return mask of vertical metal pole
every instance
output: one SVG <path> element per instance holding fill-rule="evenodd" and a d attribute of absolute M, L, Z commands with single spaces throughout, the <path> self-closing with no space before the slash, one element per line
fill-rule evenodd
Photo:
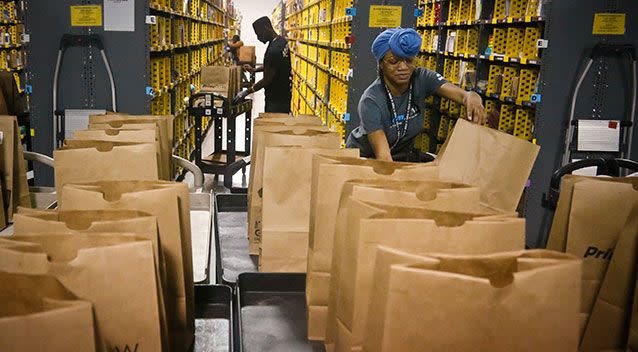
<path fill-rule="evenodd" d="M 231 116 L 227 120 L 227 140 L 226 144 L 227 156 L 227 165 L 232 164 L 236 159 L 236 120 L 236 116 Z"/>
<path fill-rule="evenodd" d="M 202 149 L 202 132 L 201 128 L 202 124 L 202 118 L 201 114 L 195 114 L 195 155 L 193 159 L 192 155 L 190 158 L 195 160 L 196 165 L 200 165 L 201 161 Z"/>
<path fill-rule="evenodd" d="M 218 116 L 214 117 L 215 131 L 214 153 L 219 153 L 223 151 L 222 149 L 223 129 L 222 122 L 222 118 Z"/>
<path fill-rule="evenodd" d="M 251 107 L 245 114 L 245 135 L 244 146 L 246 155 L 250 155 L 251 153 L 251 141 L 252 125 L 251 127 L 252 121 L 252 105 Z"/>

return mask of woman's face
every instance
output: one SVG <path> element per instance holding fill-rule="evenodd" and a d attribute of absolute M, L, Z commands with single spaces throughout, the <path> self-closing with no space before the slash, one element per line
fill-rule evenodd
<path fill-rule="evenodd" d="M 383 73 L 385 77 L 395 84 L 402 84 L 409 83 L 411 76 L 415 69 L 415 58 L 401 58 L 396 56 L 389 50 L 385 55 L 380 64 Z"/>

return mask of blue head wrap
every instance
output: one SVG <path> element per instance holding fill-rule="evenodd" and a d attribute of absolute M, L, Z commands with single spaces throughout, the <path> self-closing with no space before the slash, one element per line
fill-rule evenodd
<path fill-rule="evenodd" d="M 422 40 L 418 32 L 410 28 L 406 29 L 402 28 L 390 28 L 379 34 L 372 44 L 372 52 L 378 63 L 382 60 L 386 52 L 390 49 L 394 55 L 403 58 L 415 57 L 420 51 Z"/>

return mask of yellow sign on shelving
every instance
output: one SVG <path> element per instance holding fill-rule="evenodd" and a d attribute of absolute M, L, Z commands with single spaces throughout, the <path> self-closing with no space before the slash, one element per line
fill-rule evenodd
<path fill-rule="evenodd" d="M 370 9 L 369 28 L 375 28 L 381 27 L 386 28 L 401 27 L 402 11 L 402 6 L 393 6 L 375 5 L 371 5 Z"/>
<path fill-rule="evenodd" d="M 102 9 L 101 5 L 79 5 L 77 6 L 70 6 L 71 20 L 71 26 L 74 27 L 101 26 L 102 26 Z"/>
<path fill-rule="evenodd" d="M 597 35 L 625 35 L 625 27 L 626 13 L 596 13 L 594 17 L 593 29 L 592 34 Z"/>

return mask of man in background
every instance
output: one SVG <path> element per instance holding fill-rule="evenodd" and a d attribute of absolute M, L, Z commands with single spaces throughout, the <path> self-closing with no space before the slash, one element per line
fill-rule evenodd
<path fill-rule="evenodd" d="M 292 93 L 291 76 L 291 65 L 289 49 L 285 38 L 276 33 L 269 18 L 264 16 L 260 18 L 253 23 L 253 27 L 259 41 L 263 43 L 269 43 L 264 57 L 263 66 L 253 68 L 249 65 L 245 65 L 244 69 L 251 72 L 263 72 L 263 78 L 251 87 L 237 94 L 234 100 L 236 103 L 246 98 L 247 95 L 265 88 L 265 112 L 282 113 L 289 113 L 291 104 Z"/>
<path fill-rule="evenodd" d="M 227 43 L 227 50 L 231 55 L 233 63 L 236 65 L 239 63 L 238 50 L 245 44 L 241 40 L 239 35 L 234 35 L 231 40 Z"/>

